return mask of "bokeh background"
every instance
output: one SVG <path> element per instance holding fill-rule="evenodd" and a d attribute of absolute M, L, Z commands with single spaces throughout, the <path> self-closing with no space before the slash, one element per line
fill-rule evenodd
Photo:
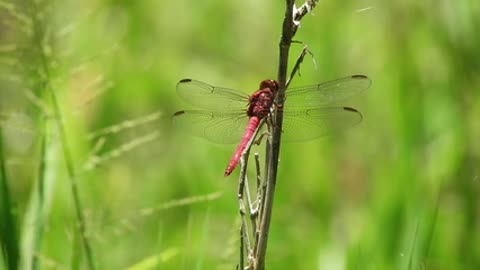
<path fill-rule="evenodd" d="M 177 132 L 170 125 L 170 115 L 176 110 L 190 108 L 175 95 L 175 83 L 186 76 L 252 93 L 262 79 L 276 78 L 279 40 L 285 1 L 153 1 L 71 1 L 21 1 L 1 0 L 0 5 L 0 115 L 3 168 L 0 196 L 2 246 L 0 269 L 14 269 L 17 257 L 22 269 L 87 269 L 76 222 L 75 208 L 49 89 L 53 90 L 60 106 L 68 144 L 87 224 L 87 234 L 98 269 L 234 269 L 238 261 L 238 231 L 240 222 L 236 194 L 238 171 L 225 180 L 223 172 L 235 146 L 215 144 Z M 338 135 L 300 144 L 282 144 L 280 168 L 266 267 L 275 269 L 480 269 L 480 18 L 480 2 L 473 0 L 447 1 L 335 1 L 323 0 L 312 14 L 305 17 L 295 39 L 308 44 L 318 67 L 307 57 L 292 85 L 310 84 L 353 74 L 367 74 L 374 82 L 369 90 L 343 104 L 357 108 L 365 115 L 362 124 Z M 302 47 L 294 44 L 291 53 L 292 63 Z M 262 145 L 253 150 L 263 153 Z"/>

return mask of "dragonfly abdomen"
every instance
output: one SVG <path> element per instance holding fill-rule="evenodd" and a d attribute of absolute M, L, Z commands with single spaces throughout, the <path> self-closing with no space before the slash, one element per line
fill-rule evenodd
<path fill-rule="evenodd" d="M 239 163 L 241 157 L 245 151 L 248 145 L 253 138 L 258 127 L 261 119 L 255 116 L 252 116 L 249 120 L 246 130 L 239 145 L 238 146 L 225 171 L 224 177 L 225 175 L 225 177 L 230 175 Z"/>

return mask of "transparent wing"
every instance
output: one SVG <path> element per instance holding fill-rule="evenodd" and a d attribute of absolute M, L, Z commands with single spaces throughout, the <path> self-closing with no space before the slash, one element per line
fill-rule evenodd
<path fill-rule="evenodd" d="M 367 76 L 361 75 L 354 75 L 346 77 L 314 85 L 287 89 L 286 93 L 285 108 L 296 110 L 310 109 L 327 105 L 345 99 L 366 89 L 371 85 L 371 81 Z"/>
<path fill-rule="evenodd" d="M 183 79 L 177 83 L 177 92 L 179 96 L 192 105 L 200 108 L 214 111 L 227 110 L 246 109 L 249 101 L 249 95 L 238 90 L 216 87 L 203 82 L 191 79 Z"/>
<path fill-rule="evenodd" d="M 175 113 L 173 117 L 173 122 L 176 127 L 189 134 L 205 138 L 215 143 L 231 144 L 232 143 L 239 143 L 246 129 L 249 119 L 245 112 L 241 111 L 232 111 L 216 112 L 197 110 L 183 110 Z"/>
<path fill-rule="evenodd" d="M 297 142 L 309 140 L 344 130 L 361 122 L 362 118 L 362 114 L 355 109 L 348 107 L 329 107 L 325 108 L 319 108 L 300 111 L 294 111 L 290 110 L 284 112 L 282 140 L 293 142 Z"/>

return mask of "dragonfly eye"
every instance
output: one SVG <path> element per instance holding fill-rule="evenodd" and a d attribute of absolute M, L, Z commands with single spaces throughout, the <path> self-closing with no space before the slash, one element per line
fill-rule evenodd
<path fill-rule="evenodd" d="M 260 85 L 260 89 L 263 89 L 268 88 L 273 91 L 274 91 L 278 90 L 279 86 L 277 81 L 273 80 L 263 80 Z"/>
<path fill-rule="evenodd" d="M 270 88 L 274 91 L 277 91 L 279 89 L 279 85 L 277 81 L 275 80 L 271 80 L 273 85 L 273 88 Z"/>

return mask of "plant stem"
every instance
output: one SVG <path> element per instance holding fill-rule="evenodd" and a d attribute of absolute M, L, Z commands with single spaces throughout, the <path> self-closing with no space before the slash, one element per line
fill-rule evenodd
<path fill-rule="evenodd" d="M 53 108 L 54 117 L 58 125 L 63 151 L 64 158 L 71 189 L 78 225 L 79 234 L 83 244 L 89 269 L 93 270 L 95 269 L 92 250 L 86 234 L 86 222 L 83 213 L 83 209 L 80 198 L 79 191 L 75 178 L 75 174 L 72 155 L 69 148 L 64 125 L 60 108 L 56 94 L 51 85 L 50 70 L 47 60 L 47 56 L 42 41 L 44 36 L 44 32 L 42 28 L 42 23 L 38 17 L 39 13 L 37 5 L 35 1 L 32 2 L 33 14 L 33 23 L 35 28 L 34 35 L 34 40 L 39 49 L 40 61 L 44 76 L 44 89 L 49 92 Z"/>
<path fill-rule="evenodd" d="M 279 46 L 279 60 L 278 77 L 279 89 L 275 101 L 275 106 L 273 114 L 273 123 L 272 127 L 271 138 L 268 142 L 266 148 L 266 187 L 264 200 L 262 203 L 260 226 L 259 233 L 260 231 L 258 246 L 254 268 L 256 270 L 264 270 L 267 246 L 272 213 L 277 176 L 283 118 L 283 107 L 285 99 L 285 91 L 287 87 L 287 76 L 289 55 L 292 39 L 296 32 L 301 19 L 314 8 L 318 1 L 316 0 L 308 0 L 298 9 L 294 9 L 295 0 L 286 0 L 286 9 L 283 23 L 281 40 Z M 300 64 L 303 59 L 304 55 L 297 62 Z M 298 68 L 297 66 L 292 73 L 292 77 Z"/>
<path fill-rule="evenodd" d="M 17 218 L 13 211 L 15 207 L 11 199 L 11 192 L 8 183 L 6 167 L 6 158 L 4 150 L 3 132 L 0 125 L 0 219 L 0 249 L 4 258 L 6 267 L 11 270 L 18 269 L 20 255 L 19 252 L 17 228 Z"/>
<path fill-rule="evenodd" d="M 86 233 L 86 224 L 83 212 L 83 208 L 80 197 L 79 193 L 79 189 L 77 185 L 77 181 L 75 179 L 75 175 L 72 156 L 69 148 L 64 125 L 56 95 L 51 87 L 47 87 L 49 90 L 51 96 L 54 112 L 55 118 L 58 124 L 59 130 L 67 172 L 70 183 L 71 191 L 73 197 L 74 203 L 78 224 L 78 228 L 79 232 L 85 251 L 89 269 L 94 270 L 95 268 L 93 260 L 93 253 L 89 242 Z"/>
<path fill-rule="evenodd" d="M 294 0 L 286 0 L 286 10 L 283 25 L 282 37 L 279 46 L 280 50 L 278 75 L 279 91 L 275 102 L 274 121 L 272 129 L 272 136 L 267 145 L 267 155 L 266 188 L 264 205 L 260 228 L 260 234 L 258 248 L 256 256 L 256 264 L 254 269 L 259 270 L 265 269 L 265 259 L 269 232 L 273 207 L 278 165 L 283 117 L 283 112 L 284 94 L 286 86 L 289 51 L 294 32 L 292 27 L 293 23 L 293 10 Z"/>

